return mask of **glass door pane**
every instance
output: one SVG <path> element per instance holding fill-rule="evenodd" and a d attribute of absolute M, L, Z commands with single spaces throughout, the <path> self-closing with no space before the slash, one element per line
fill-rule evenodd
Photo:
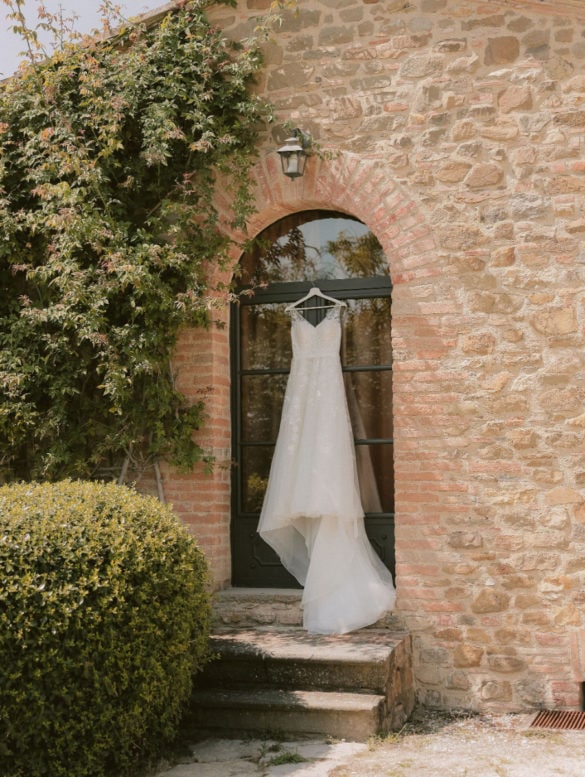
<path fill-rule="evenodd" d="M 265 370 L 282 369 L 288 372 L 292 353 L 290 338 L 290 318 L 284 311 L 285 305 L 265 304 L 263 305 L 242 305 L 240 341 L 241 364 L 242 370 Z"/>
<path fill-rule="evenodd" d="M 354 367 L 361 365 L 392 367 L 391 323 L 391 298 L 371 298 L 348 300 L 348 311 L 344 313 L 343 328 L 342 357 L 343 365 Z"/>

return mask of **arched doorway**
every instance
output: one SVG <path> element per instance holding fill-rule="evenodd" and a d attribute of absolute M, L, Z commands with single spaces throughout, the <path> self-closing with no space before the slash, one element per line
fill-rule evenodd
<path fill-rule="evenodd" d="M 362 222 L 346 214 L 331 211 L 314 210 L 291 214 L 266 228 L 255 241 L 255 248 L 241 257 L 240 302 L 233 306 L 231 321 L 232 416 L 233 461 L 231 537 L 233 586 L 270 587 L 294 587 L 297 582 L 286 572 L 271 549 L 262 542 L 256 531 L 278 429 L 291 356 L 288 318 L 283 308 L 305 294 L 312 285 L 318 285 L 325 293 L 346 301 L 341 357 L 355 441 L 362 502 L 366 516 L 366 530 L 375 549 L 393 572 L 394 563 L 394 488 L 393 459 L 391 316 L 391 285 L 387 260 L 376 237 Z M 307 313 L 319 321 L 319 309 Z"/>

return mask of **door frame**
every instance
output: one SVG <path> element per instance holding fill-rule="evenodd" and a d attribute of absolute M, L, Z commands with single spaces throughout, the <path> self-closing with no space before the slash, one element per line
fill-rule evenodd
<path fill-rule="evenodd" d="M 244 448 L 255 443 L 245 443 L 241 437 L 242 424 L 241 405 L 241 380 L 243 376 L 253 374 L 288 374 L 286 369 L 242 370 L 240 338 L 241 309 L 245 307 L 266 304 L 288 304 L 305 295 L 311 287 L 318 285 L 323 292 L 342 300 L 392 297 L 392 285 L 389 276 L 372 276 L 346 279 L 284 282 L 273 283 L 264 288 L 256 289 L 253 295 L 241 294 L 238 302 L 232 304 L 230 319 L 231 401 L 232 435 L 232 460 L 230 537 L 232 565 L 232 587 L 259 587 L 252 571 L 244 569 L 244 561 L 237 555 L 244 521 L 251 523 L 254 518 L 258 521 L 259 514 L 244 512 L 242 502 L 242 470 L 239 464 L 243 458 L 242 453 Z M 395 564 L 394 551 L 394 513 L 381 512 L 374 514 L 366 514 L 366 527 L 372 529 L 377 523 L 387 535 L 380 535 L 390 551 L 390 558 L 385 560 L 394 575 Z M 261 587 L 288 588 L 299 587 L 297 581 L 277 561 L 273 562 L 275 573 L 271 580 L 262 582 Z M 392 371 L 391 365 L 371 365 L 343 366 L 343 372 L 374 371 Z M 365 438 L 354 441 L 356 445 L 393 443 L 393 439 L 375 439 Z M 253 543 L 262 541 L 257 534 L 248 538 Z"/>

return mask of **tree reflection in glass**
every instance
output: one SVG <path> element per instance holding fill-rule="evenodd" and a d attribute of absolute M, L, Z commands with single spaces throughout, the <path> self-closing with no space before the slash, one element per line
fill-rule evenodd
<path fill-rule="evenodd" d="M 256 287 L 275 282 L 330 280 L 388 275 L 388 265 L 382 248 L 376 237 L 363 223 L 341 214 L 333 216 L 328 211 L 312 211 L 292 214 L 280 220 L 264 230 L 254 243 L 254 248 L 245 255 L 242 265 L 242 285 Z"/>

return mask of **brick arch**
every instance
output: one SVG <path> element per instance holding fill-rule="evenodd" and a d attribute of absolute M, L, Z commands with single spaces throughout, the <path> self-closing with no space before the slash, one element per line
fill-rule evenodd
<path fill-rule="evenodd" d="M 389 261 L 393 285 L 434 274 L 433 259 L 436 248 L 432 233 L 418 205 L 395 181 L 391 171 L 378 159 L 365 158 L 346 152 L 341 152 L 329 159 L 315 155 L 308 160 L 305 175 L 292 181 L 282 174 L 279 161 L 275 154 L 262 158 L 251 171 L 256 191 L 256 211 L 247 224 L 247 235 L 254 237 L 275 221 L 290 213 L 312 209 L 330 209 L 346 213 L 363 221 L 379 239 Z M 244 235 L 233 233 L 236 244 L 233 251 L 234 262 L 241 258 L 237 247 Z M 229 202 L 218 202 L 219 211 L 227 214 Z"/>
<path fill-rule="evenodd" d="M 341 153 L 330 159 L 312 157 L 302 178 L 292 181 L 284 177 L 275 154 L 262 158 L 251 171 L 256 193 L 256 211 L 249 221 L 246 235 L 226 229 L 234 240 L 232 251 L 233 267 L 240 259 L 243 240 L 258 234 L 272 223 L 290 213 L 311 209 L 329 209 L 347 213 L 362 220 L 379 239 L 388 258 L 397 312 L 393 317 L 393 337 L 403 347 L 414 341 L 417 323 L 411 321 L 409 297 L 413 286 L 438 273 L 434 241 L 430 230 L 418 206 L 393 179 L 391 172 L 379 160 L 365 159 L 353 154 Z M 231 409 L 230 404 L 230 357 L 229 326 L 208 331 L 186 330 L 179 339 L 174 360 L 177 387 L 190 401 L 197 402 L 204 394 L 208 419 L 203 429 L 197 435 L 198 441 L 216 457 L 216 465 L 211 475 L 198 468 L 192 473 L 182 474 L 164 468 L 165 494 L 183 520 L 191 527 L 209 560 L 216 589 L 226 587 L 231 583 L 230 510 Z M 222 225 L 230 222 L 230 204 L 226 191 L 218 194 L 215 202 Z M 395 450 L 399 449 L 401 435 L 399 427 L 395 436 Z M 403 379 L 395 373 L 395 387 L 399 392 Z M 228 270 L 218 280 L 229 281 L 232 273 Z M 398 564 L 399 545 L 397 540 L 396 548 Z"/>

